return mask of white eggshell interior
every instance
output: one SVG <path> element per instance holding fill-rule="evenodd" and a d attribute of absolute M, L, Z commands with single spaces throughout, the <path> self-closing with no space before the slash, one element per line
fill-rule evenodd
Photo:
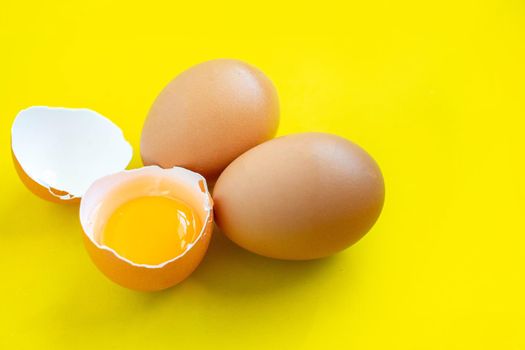
<path fill-rule="evenodd" d="M 46 188 L 51 188 L 67 192 L 65 196 L 54 195 L 63 199 L 69 199 L 82 196 L 90 185 L 97 179 L 106 175 L 125 169 L 132 157 L 132 147 L 125 139 L 120 128 L 105 117 L 94 111 L 87 109 L 79 109 L 40 107 L 31 107 L 19 112 L 12 126 L 12 150 L 18 162 L 26 174 L 36 182 Z"/>
<path fill-rule="evenodd" d="M 80 221 L 84 232 L 97 247 L 110 251 L 121 259 L 133 265 L 149 267 L 161 267 L 177 258 L 172 259 L 159 265 L 152 265 L 136 264 L 115 252 L 112 248 L 100 244 L 100 234 L 108 219 L 119 206 L 135 198 L 147 196 L 162 196 L 174 198 L 182 201 L 189 205 L 199 217 L 203 225 L 194 243 L 188 245 L 186 252 L 200 239 L 211 219 L 213 204 L 207 187 L 206 180 L 199 174 L 180 167 L 176 167 L 168 169 L 163 169 L 157 166 L 148 166 L 141 168 L 118 172 L 99 179 L 92 184 L 82 198 L 80 205 Z"/>

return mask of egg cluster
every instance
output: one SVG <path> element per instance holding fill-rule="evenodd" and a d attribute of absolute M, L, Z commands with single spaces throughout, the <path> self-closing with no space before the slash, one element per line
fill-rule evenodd
<path fill-rule="evenodd" d="M 272 258 L 298 260 L 321 258 L 343 250 L 357 241 L 373 226 L 381 211 L 384 199 L 384 181 L 377 163 L 359 146 L 339 136 L 317 132 L 295 134 L 274 138 L 279 122 L 279 99 L 274 85 L 260 70 L 241 61 L 223 59 L 205 62 L 186 70 L 168 84 L 154 102 L 144 123 L 140 149 L 144 167 L 125 171 L 132 156 L 132 149 L 119 128 L 106 118 L 91 110 L 42 107 L 31 107 L 18 113 L 12 128 L 12 152 L 15 166 L 21 179 L 32 192 L 45 199 L 63 203 L 80 203 L 80 218 L 87 250 L 96 266 L 113 281 L 131 289 L 149 291 L 165 289 L 182 281 L 199 265 L 207 250 L 215 222 L 227 237 L 249 251 Z M 208 183 L 213 187 L 213 196 L 208 189 Z"/>

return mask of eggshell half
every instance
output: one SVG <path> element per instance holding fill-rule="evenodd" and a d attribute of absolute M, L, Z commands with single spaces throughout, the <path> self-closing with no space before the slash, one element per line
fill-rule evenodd
<path fill-rule="evenodd" d="M 141 156 L 145 165 L 158 165 L 165 168 L 180 166 L 200 173 L 210 181 L 214 181 L 226 166 L 245 151 L 271 138 L 275 135 L 279 122 L 279 103 L 276 89 L 268 77 L 255 67 L 241 61 L 229 59 L 218 59 L 199 64 L 183 72 L 167 85 L 154 102 L 145 121 L 141 138 Z"/>
<path fill-rule="evenodd" d="M 57 203 L 76 204 L 80 202 L 80 198 L 76 197 L 74 198 L 70 197 L 68 193 L 63 191 L 58 190 L 51 187 L 47 188 L 41 185 L 29 177 L 22 168 L 15 156 L 13 152 L 11 152 L 15 169 L 20 179 L 25 186 L 34 194 L 46 200 Z"/>
<path fill-rule="evenodd" d="M 384 199 L 384 188 L 383 177 L 377 164 L 362 148 L 344 138 L 324 133 L 304 133 L 281 137 L 262 144 L 248 151 L 231 163 L 220 176 L 215 186 L 213 196 L 215 203 L 217 224 L 229 238 L 245 249 L 269 257 L 294 260 L 315 259 L 333 254 L 355 243 L 373 226 L 381 211 Z"/>
<path fill-rule="evenodd" d="M 57 202 L 77 202 L 92 182 L 103 176 L 125 169 L 132 157 L 132 149 L 130 145 L 125 139 L 121 130 L 107 118 L 89 109 L 52 108 L 48 107 L 31 107 L 20 112 L 13 122 L 11 133 L 11 143 L 14 165 L 23 183 L 35 194 L 47 200 Z"/>
<path fill-rule="evenodd" d="M 149 166 L 143 168 L 119 172 L 102 178 L 94 182 L 83 197 L 80 206 L 80 219 L 84 234 L 84 239 L 87 250 L 93 262 L 109 279 L 127 288 L 142 291 L 155 291 L 165 289 L 179 283 L 190 275 L 196 268 L 203 258 L 208 247 L 213 227 L 213 202 L 207 188 L 205 179 L 200 175 L 191 171 L 181 168 L 162 169 L 156 166 Z M 203 226 L 199 234 L 193 243 L 189 244 L 186 250 L 180 255 L 159 265 L 137 264 L 120 255 L 111 248 L 100 244 L 98 239 L 104 225 L 110 216 L 119 206 L 132 199 L 139 197 L 153 195 L 170 196 L 183 201 L 191 207 L 200 218 Z"/>

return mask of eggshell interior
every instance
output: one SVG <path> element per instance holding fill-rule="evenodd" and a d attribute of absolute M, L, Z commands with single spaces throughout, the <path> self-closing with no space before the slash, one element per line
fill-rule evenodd
<path fill-rule="evenodd" d="M 52 202 L 59 203 L 76 204 L 80 202 L 80 198 L 71 198 L 67 192 L 57 190 L 51 187 L 49 188 L 44 187 L 36 182 L 27 175 L 20 165 L 18 161 L 11 151 L 15 169 L 21 180 L 30 191 L 34 194 L 40 197 Z"/>
<path fill-rule="evenodd" d="M 203 177 L 198 174 L 182 168 L 162 169 L 156 166 L 148 166 L 143 168 L 119 172 L 105 177 L 98 180 L 91 186 L 86 194 L 82 199 L 80 209 L 80 221 L 86 235 L 93 244 L 100 249 L 109 251 L 114 255 L 132 265 L 153 268 L 160 268 L 178 258 L 174 258 L 158 265 L 136 264 L 128 259 L 121 256 L 110 247 L 105 246 L 99 243 L 101 233 L 105 224 L 114 211 L 123 204 L 135 198 L 147 196 L 163 196 L 175 198 L 183 201 L 190 206 L 203 224 L 200 233 L 193 243 L 189 244 L 183 255 L 200 239 L 206 227 L 212 220 L 212 200 Z"/>
<path fill-rule="evenodd" d="M 87 109 L 80 109 L 41 107 L 30 107 L 20 112 L 14 120 L 11 132 L 12 152 L 17 170 L 23 182 L 36 194 L 47 199 L 69 200 L 81 197 L 92 183 L 100 177 L 125 169 L 132 157 L 132 147 L 125 139 L 121 130 L 108 119 L 94 111 Z"/>

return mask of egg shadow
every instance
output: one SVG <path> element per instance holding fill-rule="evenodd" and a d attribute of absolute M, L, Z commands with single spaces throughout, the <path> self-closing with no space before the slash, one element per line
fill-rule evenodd
<path fill-rule="evenodd" d="M 227 299 L 249 298 L 278 293 L 284 289 L 291 290 L 307 285 L 314 286 L 320 285 L 326 275 L 341 267 L 341 260 L 337 255 L 321 259 L 305 261 L 290 261 L 268 258 L 254 254 L 238 246 L 230 240 L 215 226 L 209 248 L 204 259 L 195 271 L 186 280 L 175 286 L 161 291 L 153 292 L 144 292 L 130 291 L 118 286 L 113 286 L 118 289 L 117 293 L 132 299 L 137 312 L 141 310 L 146 313 L 150 313 L 157 309 L 169 307 L 175 309 L 177 304 L 186 302 L 185 295 L 204 292 L 220 296 Z"/>
<path fill-rule="evenodd" d="M 313 285 L 317 284 L 323 276 L 339 266 L 340 261 L 337 255 L 328 258 L 306 261 L 290 261 L 267 258 L 250 252 L 238 246 L 230 240 L 215 226 L 209 248 L 203 261 L 192 275 L 180 284 L 162 291 L 152 293 L 131 291 L 107 281 L 107 287 L 117 298 L 132 299 L 136 312 L 151 312 L 156 306 L 163 307 L 183 302 L 179 297 L 204 289 L 211 293 L 233 298 L 244 296 L 267 294 L 277 292 L 283 289 L 292 289 L 306 284 Z M 28 191 L 19 190 L 10 196 L 11 205 L 4 208 L 1 214 L 17 225 L 9 225 L 24 232 L 24 236 L 42 234 L 41 228 L 45 226 L 46 234 L 59 241 L 67 234 L 67 240 L 79 240 L 73 245 L 79 252 L 83 252 L 83 245 L 81 241 L 81 229 L 78 217 L 79 204 L 53 203 L 36 197 Z M 75 305 L 75 298 L 89 288 L 84 281 L 73 279 L 66 294 L 71 296 L 70 304 Z M 87 254 L 83 254 L 78 263 L 79 267 L 85 269 L 84 273 L 93 273 L 93 280 L 103 277 L 92 267 Z M 26 212 L 39 212 L 32 220 L 28 220 Z M 10 232 L 5 234 L 18 236 L 19 232 Z M 71 315 L 63 316 L 71 321 Z M 71 231 L 75 231 L 75 236 L 70 236 Z M 25 208 L 24 212 L 19 210 Z"/>
<path fill-rule="evenodd" d="M 241 295 L 270 293 L 283 288 L 292 288 L 306 284 L 315 284 L 317 278 L 337 266 L 337 256 L 314 260 L 304 261 L 290 261 L 267 258 L 245 250 L 228 239 L 216 225 L 214 229 L 212 240 L 206 256 L 201 264 L 191 277 L 191 283 L 195 283 L 216 293 L 235 296 Z"/>

